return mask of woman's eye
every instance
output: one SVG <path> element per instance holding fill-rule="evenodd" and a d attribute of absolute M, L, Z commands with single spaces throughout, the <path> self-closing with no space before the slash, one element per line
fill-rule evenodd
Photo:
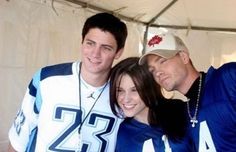
<path fill-rule="evenodd" d="M 137 92 L 137 89 L 136 88 L 132 88 L 131 92 L 132 91 L 133 92 Z"/>
<path fill-rule="evenodd" d="M 148 69 L 150 73 L 154 73 L 154 68 L 150 68 Z"/>
<path fill-rule="evenodd" d="M 118 92 L 122 92 L 123 90 L 118 88 L 117 91 Z"/>

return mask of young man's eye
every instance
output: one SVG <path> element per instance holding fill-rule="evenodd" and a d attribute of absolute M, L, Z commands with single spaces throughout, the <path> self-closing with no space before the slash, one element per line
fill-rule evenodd
<path fill-rule="evenodd" d="M 93 44 L 92 42 L 87 41 L 86 44 L 90 46 L 94 45 Z"/>
<path fill-rule="evenodd" d="M 113 51 L 113 48 L 106 46 L 104 46 L 103 45 L 102 50 L 107 51 Z"/>
<path fill-rule="evenodd" d="M 159 60 L 160 65 L 161 64 L 166 62 L 167 60 L 163 58 Z"/>

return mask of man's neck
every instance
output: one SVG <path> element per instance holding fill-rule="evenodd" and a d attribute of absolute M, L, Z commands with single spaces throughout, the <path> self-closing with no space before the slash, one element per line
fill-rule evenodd
<path fill-rule="evenodd" d="M 103 72 L 105 73 L 92 73 L 82 68 L 84 67 L 82 65 L 81 74 L 81 75 L 85 82 L 94 87 L 99 87 L 104 85 L 108 80 L 108 74 L 110 73 L 106 72 L 108 73 Z"/>
<path fill-rule="evenodd" d="M 200 73 L 197 71 L 192 71 L 192 73 L 191 71 L 189 75 L 188 73 L 188 75 L 185 79 L 182 84 L 182 85 L 183 86 L 178 89 L 180 93 L 181 92 L 183 95 L 187 95 L 186 94 L 189 90 L 195 81 L 199 76 Z"/>

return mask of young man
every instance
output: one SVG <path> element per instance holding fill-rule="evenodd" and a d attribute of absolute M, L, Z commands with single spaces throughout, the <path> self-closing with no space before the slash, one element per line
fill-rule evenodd
<path fill-rule="evenodd" d="M 114 60 L 119 58 L 123 51 L 127 35 L 127 28 L 125 24 L 116 17 L 107 13 L 99 13 L 87 19 L 84 25 L 82 33 L 82 62 L 67 63 L 44 67 L 35 74 L 29 85 L 21 107 L 9 132 L 9 136 L 10 142 L 9 151 L 72 151 L 88 152 L 93 151 L 114 151 L 117 131 L 121 120 L 116 117 L 112 112 L 109 105 L 109 84 L 108 79 L 111 67 Z"/>
<path fill-rule="evenodd" d="M 236 149 L 236 74 L 236 63 L 228 63 L 223 65 L 217 69 L 210 67 L 207 73 L 197 71 L 194 67 L 189 56 L 187 47 L 179 37 L 169 34 L 165 34 L 163 35 L 156 35 L 148 42 L 147 53 L 141 57 L 139 62 L 140 64 L 147 63 L 150 71 L 153 75 L 156 81 L 164 88 L 169 91 L 177 90 L 183 94 L 189 99 L 186 104 L 186 111 L 188 112 L 189 120 L 189 127 L 190 135 L 194 143 L 194 145 L 197 151 L 202 152 L 209 151 L 207 152 L 235 151 Z"/>

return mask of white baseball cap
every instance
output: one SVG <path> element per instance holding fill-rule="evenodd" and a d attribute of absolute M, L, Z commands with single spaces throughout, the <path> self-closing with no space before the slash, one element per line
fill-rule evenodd
<path fill-rule="evenodd" d="M 168 59 L 175 56 L 178 52 L 183 51 L 187 52 L 188 54 L 188 50 L 186 46 L 180 38 L 172 34 L 168 33 L 167 34 L 157 35 L 153 36 L 148 42 L 146 46 L 146 53 L 141 56 L 139 60 L 139 65 L 144 64 L 147 56 L 148 55 L 152 54 L 155 55 Z"/>

